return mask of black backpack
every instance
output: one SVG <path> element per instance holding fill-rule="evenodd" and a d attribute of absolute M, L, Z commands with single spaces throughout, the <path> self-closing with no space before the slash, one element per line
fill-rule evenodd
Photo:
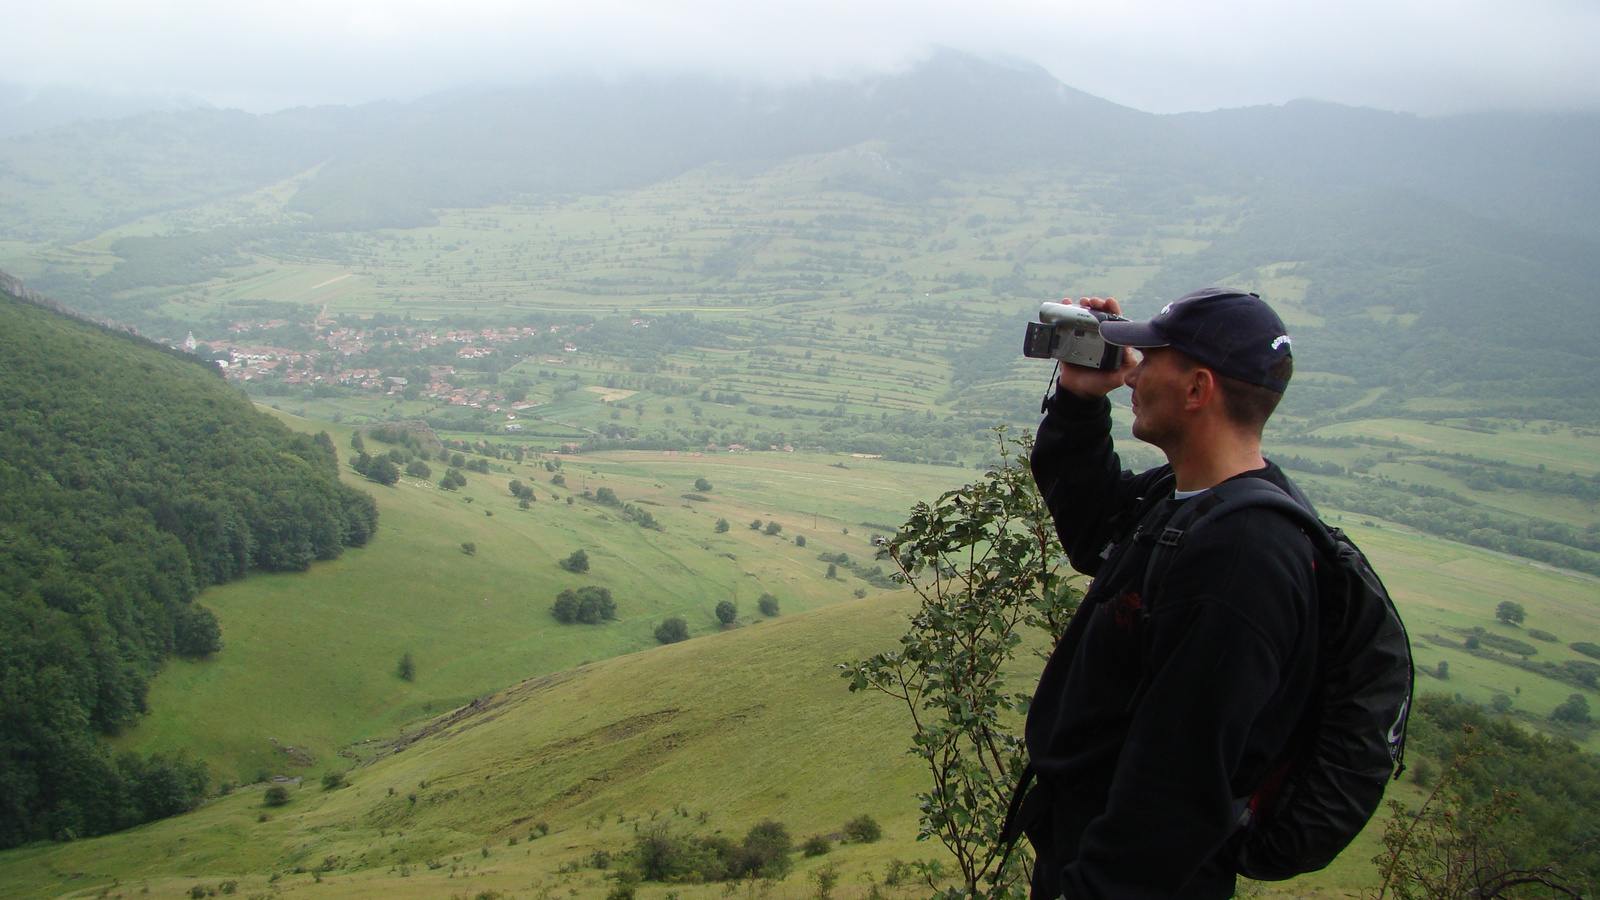
<path fill-rule="evenodd" d="M 1255 880 L 1281 880 L 1325 868 L 1360 832 L 1379 806 L 1388 780 L 1404 772 L 1403 756 L 1414 678 L 1408 637 L 1386 589 L 1363 554 L 1340 530 L 1323 524 L 1297 490 L 1292 495 L 1263 478 L 1238 478 L 1218 484 L 1177 511 L 1154 541 L 1145 576 L 1143 596 L 1154 599 L 1175 551 L 1188 535 L 1241 508 L 1267 507 L 1282 512 L 1299 526 L 1315 545 L 1320 645 L 1317 683 L 1312 702 L 1295 729 L 1284 754 L 1265 781 L 1250 797 L 1239 799 L 1240 827 L 1231 844 L 1238 873 Z M 1035 774 L 1031 764 L 1024 769 L 1002 828 L 1005 858 L 1025 827 L 1042 812 L 1047 800 L 1029 788 Z"/>
<path fill-rule="evenodd" d="M 1239 874 L 1258 880 L 1281 880 L 1326 867 L 1354 839 L 1378 808 L 1388 780 L 1404 772 L 1403 754 L 1414 681 L 1409 639 L 1389 594 L 1361 551 L 1338 529 L 1323 524 L 1302 497 L 1294 497 L 1271 482 L 1257 478 L 1237 478 L 1217 485 L 1176 512 L 1156 541 L 1146 571 L 1144 596 L 1154 598 L 1177 547 L 1188 536 L 1238 509 L 1264 507 L 1279 511 L 1295 522 L 1314 544 L 1320 637 L 1318 679 L 1313 698 L 1283 758 L 1253 796 L 1241 800 L 1240 830 L 1232 844 Z"/>

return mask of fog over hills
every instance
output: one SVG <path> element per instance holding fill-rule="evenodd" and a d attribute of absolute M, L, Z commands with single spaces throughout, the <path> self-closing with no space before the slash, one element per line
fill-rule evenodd
<path fill-rule="evenodd" d="M 1188 181 L 1238 189 L 1261 177 L 1288 179 L 1320 192 L 1398 185 L 1539 231 L 1600 237 L 1600 179 L 1591 162 L 1600 155 L 1600 117 L 1593 114 L 1478 114 L 1431 118 L 1306 101 L 1281 106 L 1161 116 L 1122 107 L 1065 86 L 1040 68 L 1004 66 L 946 50 L 906 73 L 766 89 L 703 76 L 641 77 L 613 82 L 577 78 L 521 88 L 454 91 L 409 102 L 295 109 L 261 116 L 200 109 L 65 126 L 72 135 L 37 133 L 0 151 L 0 181 L 51 179 L 49 148 L 63 141 L 104 146 L 108 163 L 179 140 L 185 149 L 212 160 L 211 169 L 189 185 L 204 192 L 268 183 L 320 162 L 326 163 L 293 204 L 324 230 L 400 226 L 427 220 L 429 207 L 484 205 L 518 193 L 567 194 L 640 186 L 706 163 L 771 160 L 883 140 L 886 154 L 904 167 L 908 197 L 940 175 L 1038 165 L 1114 171 L 1143 170 L 1150 182 Z M 6 224 L 15 228 L 15 206 L 6 203 Z"/>

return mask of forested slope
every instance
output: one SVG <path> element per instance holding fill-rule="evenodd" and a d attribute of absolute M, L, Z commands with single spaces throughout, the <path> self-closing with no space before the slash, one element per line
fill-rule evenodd
<path fill-rule="evenodd" d="M 204 655 L 222 646 L 215 618 L 194 599 L 203 586 L 236 578 L 251 569 L 296 570 L 367 541 L 376 527 L 376 508 L 370 496 L 337 483 L 337 458 L 328 437 L 297 435 L 252 409 L 248 400 L 196 360 L 0 292 L 0 847 L 35 839 L 96 834 L 188 808 L 205 789 L 204 769 L 181 760 L 110 758 L 95 736 L 132 722 L 144 709 L 147 683 L 161 660 L 173 653 Z"/>

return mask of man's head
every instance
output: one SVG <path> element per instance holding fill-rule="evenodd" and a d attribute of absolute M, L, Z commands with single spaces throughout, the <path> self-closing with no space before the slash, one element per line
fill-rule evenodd
<path fill-rule="evenodd" d="M 1276 407 L 1293 373 L 1290 339 L 1281 320 L 1273 310 L 1255 294 L 1222 288 L 1209 288 L 1179 297 L 1148 322 L 1101 322 L 1100 333 L 1109 344 L 1145 349 L 1168 348 L 1177 352 L 1169 362 L 1184 368 L 1203 367 L 1213 372 L 1227 418 L 1238 427 L 1258 434 Z"/>

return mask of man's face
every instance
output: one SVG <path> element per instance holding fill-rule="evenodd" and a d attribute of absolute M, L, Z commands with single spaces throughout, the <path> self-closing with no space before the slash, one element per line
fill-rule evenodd
<path fill-rule="evenodd" d="M 1182 405 L 1187 394 L 1192 368 L 1178 351 L 1164 347 L 1141 350 L 1142 360 L 1128 372 L 1125 382 L 1131 390 L 1134 415 L 1132 433 L 1138 439 L 1164 450 L 1173 446 L 1180 434 Z"/>

